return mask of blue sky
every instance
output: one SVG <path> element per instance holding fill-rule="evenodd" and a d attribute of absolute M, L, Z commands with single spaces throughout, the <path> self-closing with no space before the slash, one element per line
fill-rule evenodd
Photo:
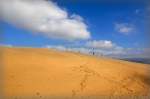
<path fill-rule="evenodd" d="M 146 20 L 144 19 L 144 15 L 145 5 L 139 4 L 134 3 L 136 4 L 129 3 L 125 4 L 119 3 L 121 4 L 113 4 L 105 3 L 107 4 L 95 3 L 92 4 L 88 3 L 81 3 L 83 4 L 78 3 L 74 4 L 73 3 L 69 5 L 70 4 L 63 5 L 66 6 L 68 8 L 69 12 L 73 12 L 78 14 L 82 16 L 85 20 L 89 27 L 90 32 L 91 30 L 92 39 L 99 40 L 110 40 L 117 43 L 118 44 L 125 47 L 135 47 L 135 43 L 137 43 L 141 46 L 145 45 L 147 35 L 145 32 L 145 23 L 142 21 Z M 115 23 L 126 23 L 134 25 L 134 27 L 132 28 L 136 29 L 136 31 L 132 31 L 127 35 L 122 34 L 115 30 Z M 138 10 L 140 10 L 139 14 L 135 12 Z M 76 6 L 71 6 L 74 5 Z"/>
<path fill-rule="evenodd" d="M 55 2 L 59 8 L 65 11 L 70 17 L 75 14 L 83 18 L 80 21 L 87 25 L 87 29 L 86 31 L 90 33 L 90 38 L 73 40 L 63 39 L 51 36 L 44 35 L 41 33 L 35 33 L 35 31 L 30 31 L 29 29 L 23 28 L 17 25 L 12 24 L 12 22 L 10 22 L 2 18 L 1 19 L 0 24 L 2 36 L 2 40 L 0 42 L 1 45 L 24 46 L 35 47 L 42 47 L 46 45 L 54 45 L 71 46 L 69 47 L 76 46 L 81 47 L 87 44 L 87 42 L 91 41 L 110 41 L 110 43 L 123 48 L 147 48 L 147 45 L 149 37 L 148 33 L 146 31 L 146 20 L 145 16 L 147 15 L 146 13 L 147 7 L 144 3 L 130 2 L 116 2 L 118 3 L 110 2 L 99 2 L 95 0 L 92 3 L 92 0 L 89 2 L 80 2 L 80 0 L 75 1 L 77 2 L 69 1 L 55 0 Z M 96 43 L 99 44 L 103 44 L 101 43 Z M 69 29 L 68 27 L 68 31 L 70 31 Z"/>

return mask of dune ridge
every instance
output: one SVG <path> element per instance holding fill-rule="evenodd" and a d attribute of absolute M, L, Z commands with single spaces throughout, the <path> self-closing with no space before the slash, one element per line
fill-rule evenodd
<path fill-rule="evenodd" d="M 14 48 L 0 47 L 3 73 L 3 92 L 4 96 L 9 97 L 17 97 L 34 96 L 40 98 L 53 97 L 62 97 L 75 98 L 75 99 L 83 97 L 87 97 L 86 99 L 91 96 L 95 97 L 106 96 L 128 96 L 132 95 L 141 96 L 147 96 L 150 92 L 150 65 L 119 60 L 103 57 L 98 57 L 76 53 L 59 51 L 51 49 L 41 48 Z M 88 99 L 94 99 L 93 97 Z M 94 98 L 97 99 L 99 98 Z"/>

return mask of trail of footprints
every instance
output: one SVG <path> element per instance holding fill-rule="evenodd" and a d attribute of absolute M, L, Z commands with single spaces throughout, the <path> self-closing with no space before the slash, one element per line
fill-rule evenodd
<path fill-rule="evenodd" d="M 76 96 L 78 92 L 80 92 L 84 91 L 87 85 L 87 81 L 89 80 L 89 77 L 94 76 L 99 76 L 99 74 L 95 71 L 91 69 L 90 69 L 87 67 L 83 65 L 82 65 L 78 67 L 74 67 L 73 69 L 74 71 L 78 71 L 83 73 L 83 77 L 80 82 L 79 87 L 79 89 L 77 90 L 72 90 L 72 96 Z"/>
<path fill-rule="evenodd" d="M 124 79 L 121 81 L 116 81 L 113 79 L 111 79 L 101 75 L 97 72 L 96 71 L 89 68 L 85 65 L 80 65 L 79 67 L 75 67 L 74 66 L 73 71 L 77 71 L 82 73 L 83 75 L 83 77 L 80 82 L 78 90 L 72 90 L 72 97 L 76 96 L 78 94 L 76 93 L 83 92 L 87 86 L 87 82 L 91 76 L 96 76 L 104 79 L 111 82 L 112 83 L 118 84 L 120 87 L 118 87 L 118 90 L 116 89 L 114 90 L 114 94 L 115 94 L 115 90 L 116 90 L 118 91 L 119 90 L 123 88 L 125 90 L 130 94 L 135 92 L 133 90 L 128 88 L 128 84 L 131 82 L 135 81 L 136 80 L 129 77 L 125 79 Z"/>

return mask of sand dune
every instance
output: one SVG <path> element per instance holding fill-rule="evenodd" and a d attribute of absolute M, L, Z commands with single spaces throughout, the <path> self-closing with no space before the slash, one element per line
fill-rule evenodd
<path fill-rule="evenodd" d="M 51 99 L 45 97 L 53 97 L 53 99 L 57 97 L 63 97 L 66 99 L 75 99 L 80 98 L 87 97 L 87 99 L 95 99 L 90 97 L 109 96 L 113 96 L 144 95 L 148 95 L 150 92 L 150 65 L 143 64 L 124 61 L 111 59 L 102 57 L 97 57 L 70 52 L 63 52 L 50 49 L 38 48 L 7 48 L 1 47 L 0 50 L 2 55 L 1 60 L 2 60 L 1 64 L 2 70 L 2 92 L 5 97 L 13 97 L 9 99 L 21 99 L 24 97 L 32 97 L 44 99 Z"/>

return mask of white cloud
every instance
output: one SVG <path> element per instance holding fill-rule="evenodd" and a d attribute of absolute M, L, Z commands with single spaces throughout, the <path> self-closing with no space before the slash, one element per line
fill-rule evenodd
<path fill-rule="evenodd" d="M 83 39 L 89 39 L 90 37 L 90 33 L 87 29 L 87 25 L 83 22 L 83 18 L 81 16 L 74 14 L 69 16 L 67 12 L 61 8 L 56 4 L 51 1 L 43 0 L 1 0 L 0 3 L 0 19 L 13 25 L 30 31 L 34 33 L 39 33 L 39 34 L 47 36 L 51 38 L 58 38 L 70 40 Z"/>
<path fill-rule="evenodd" d="M 77 47 L 78 46 L 67 47 L 60 45 L 51 45 L 45 46 L 47 48 L 51 48 L 63 51 L 70 51 L 83 53 L 88 54 L 92 54 L 94 51 L 95 55 L 99 56 L 100 55 L 108 55 L 106 56 L 111 55 L 109 56 L 114 55 L 123 54 L 125 53 L 124 48 L 119 46 L 111 41 L 105 40 L 98 40 L 100 41 L 92 40 L 94 41 L 89 41 L 85 42 L 85 45 Z"/>
<path fill-rule="evenodd" d="M 65 46 L 59 45 L 47 45 L 44 47 L 49 48 L 55 49 L 63 51 L 67 51 L 67 48 Z"/>
<path fill-rule="evenodd" d="M 76 14 L 72 14 L 71 17 L 71 18 L 75 19 L 79 21 L 83 21 L 84 19 L 80 16 Z"/>
<path fill-rule="evenodd" d="M 124 54 L 124 49 L 123 48 L 121 49 L 116 49 L 118 48 L 112 49 L 99 49 L 101 48 L 98 49 L 88 48 L 84 46 L 80 47 L 67 47 L 60 45 L 47 45 L 49 46 L 44 46 L 45 48 L 49 48 L 58 50 L 63 51 L 69 51 L 82 53 L 87 54 L 92 54 L 94 52 L 96 56 L 104 55 L 107 56 L 114 56 L 115 55 L 116 56 L 122 54 L 120 55 Z"/>
<path fill-rule="evenodd" d="M 90 53 L 90 49 L 83 47 L 66 47 L 62 45 L 48 45 L 44 46 L 44 48 L 57 49 L 55 50 L 65 51 L 78 52 L 86 54 L 89 54 Z"/>
<path fill-rule="evenodd" d="M 91 41 L 88 41 L 86 44 L 87 47 L 97 48 L 108 49 L 115 47 L 115 44 L 111 42 L 113 41 L 104 40 L 95 40 Z"/>
<path fill-rule="evenodd" d="M 0 44 L 0 47 L 13 47 L 13 45 L 9 44 Z"/>
<path fill-rule="evenodd" d="M 135 29 L 134 29 L 133 25 L 126 23 L 116 23 L 115 25 L 115 29 L 116 31 L 121 33 L 127 35 L 132 32 L 134 32 Z"/>
<path fill-rule="evenodd" d="M 60 45 L 48 45 L 43 47 L 55 49 L 62 51 L 68 51 L 77 52 L 85 54 L 92 54 L 94 51 L 94 55 L 99 56 L 103 55 L 104 56 L 112 57 L 117 58 L 150 58 L 150 48 L 125 48 L 118 46 L 112 47 L 114 48 L 104 49 L 100 48 L 94 49 L 91 47 L 92 48 L 84 46 L 80 47 L 67 47 Z"/>

